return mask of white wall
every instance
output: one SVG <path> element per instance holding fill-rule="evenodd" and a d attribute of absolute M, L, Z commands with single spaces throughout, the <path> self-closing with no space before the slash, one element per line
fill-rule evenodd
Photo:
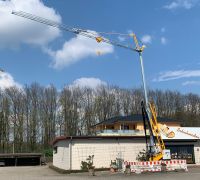
<path fill-rule="evenodd" d="M 108 168 L 110 165 L 111 160 L 115 160 L 117 158 L 121 158 L 125 160 L 134 161 L 136 160 L 136 155 L 137 157 L 138 152 L 145 148 L 145 144 L 140 141 L 136 140 L 114 140 L 108 139 L 94 140 L 90 140 L 84 139 L 86 140 L 73 140 L 72 151 L 72 160 L 73 158 L 72 165 L 72 169 L 80 169 L 81 163 L 81 161 L 85 161 L 88 156 L 90 155 L 94 155 L 94 166 L 97 168 Z"/>
<path fill-rule="evenodd" d="M 65 140 L 64 140 L 57 142 L 54 146 L 54 147 L 57 146 L 57 153 L 54 153 L 53 156 L 53 165 L 58 168 L 67 170 L 70 169 L 70 156 L 69 145 L 69 141 Z"/>

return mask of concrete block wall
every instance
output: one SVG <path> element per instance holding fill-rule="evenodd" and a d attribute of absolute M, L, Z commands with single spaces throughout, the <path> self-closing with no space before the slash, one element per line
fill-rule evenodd
<path fill-rule="evenodd" d="M 81 161 L 85 161 L 88 157 L 90 155 L 94 155 L 94 166 L 97 168 L 109 168 L 111 161 L 111 160 L 115 160 L 117 158 L 124 159 L 122 160 L 129 161 L 135 161 L 137 155 L 141 150 L 145 148 L 145 144 L 144 142 L 124 140 L 98 140 L 100 141 L 94 140 L 75 140 L 72 145 L 72 160 L 73 158 L 72 165 L 72 169 L 80 169 L 81 163 Z"/>

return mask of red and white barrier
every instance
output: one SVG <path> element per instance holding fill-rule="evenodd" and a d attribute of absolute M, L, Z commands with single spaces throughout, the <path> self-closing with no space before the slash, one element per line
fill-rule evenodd
<path fill-rule="evenodd" d="M 186 171 L 188 171 L 187 167 L 187 163 L 186 160 L 170 160 L 168 161 L 162 161 L 162 163 L 166 165 L 166 170 L 171 171 L 175 170 L 182 169 Z"/>
<path fill-rule="evenodd" d="M 188 171 L 187 166 L 186 160 L 171 160 L 165 161 L 161 160 L 163 161 L 154 161 L 136 162 L 131 162 L 125 161 L 124 164 L 124 172 L 127 165 L 129 165 L 131 170 L 131 172 L 137 173 L 148 172 L 160 172 L 165 169 L 167 171 L 171 171 L 175 170 L 182 169 L 186 171 Z"/>

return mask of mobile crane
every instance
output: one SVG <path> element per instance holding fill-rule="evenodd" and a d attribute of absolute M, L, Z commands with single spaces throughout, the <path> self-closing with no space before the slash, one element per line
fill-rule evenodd
<path fill-rule="evenodd" d="M 133 33 L 129 34 L 130 37 L 133 38 L 135 45 L 135 49 L 131 46 L 122 44 L 116 41 L 113 41 L 109 39 L 102 36 L 100 35 L 104 33 L 96 33 L 83 29 L 72 27 L 67 26 L 53 21 L 45 18 L 21 11 L 12 11 L 12 14 L 44 24 L 50 26 L 58 28 L 58 29 L 66 31 L 71 32 L 77 35 L 80 35 L 96 40 L 98 44 L 103 42 L 106 43 L 133 51 L 137 52 L 139 55 L 142 76 L 143 86 L 144 91 L 145 103 L 142 102 L 141 107 L 142 105 L 142 111 L 144 123 L 145 134 L 146 140 L 146 145 L 147 143 L 146 149 L 149 162 L 150 161 L 155 161 L 159 160 L 163 158 L 163 153 L 165 150 L 165 145 L 162 138 L 157 120 L 157 115 L 155 106 L 153 102 L 149 103 L 146 87 L 145 77 L 144 70 L 142 55 L 143 51 L 145 47 L 144 45 L 140 45 L 135 34 Z M 147 121 L 149 132 L 149 145 L 147 142 L 146 125 L 145 121 Z"/>

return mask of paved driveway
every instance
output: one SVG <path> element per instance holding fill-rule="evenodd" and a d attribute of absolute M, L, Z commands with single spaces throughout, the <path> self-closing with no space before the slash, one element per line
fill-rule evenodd
<path fill-rule="evenodd" d="M 91 176 L 90 175 L 89 177 L 87 173 L 69 174 L 60 174 L 48 168 L 48 166 L 36 166 L 32 167 L 0 167 L 0 180 L 81 180 L 92 179 L 97 180 L 95 179 L 105 180 L 103 179 L 110 180 L 122 180 L 120 179 L 129 180 L 158 180 L 162 179 L 167 180 L 199 180 L 200 178 L 200 168 L 191 168 L 190 167 L 189 172 L 179 172 L 157 173 L 149 173 L 137 175 L 134 174 L 130 175 L 126 175 L 119 173 L 115 174 L 111 174 L 108 172 L 97 172 L 95 177 Z"/>

